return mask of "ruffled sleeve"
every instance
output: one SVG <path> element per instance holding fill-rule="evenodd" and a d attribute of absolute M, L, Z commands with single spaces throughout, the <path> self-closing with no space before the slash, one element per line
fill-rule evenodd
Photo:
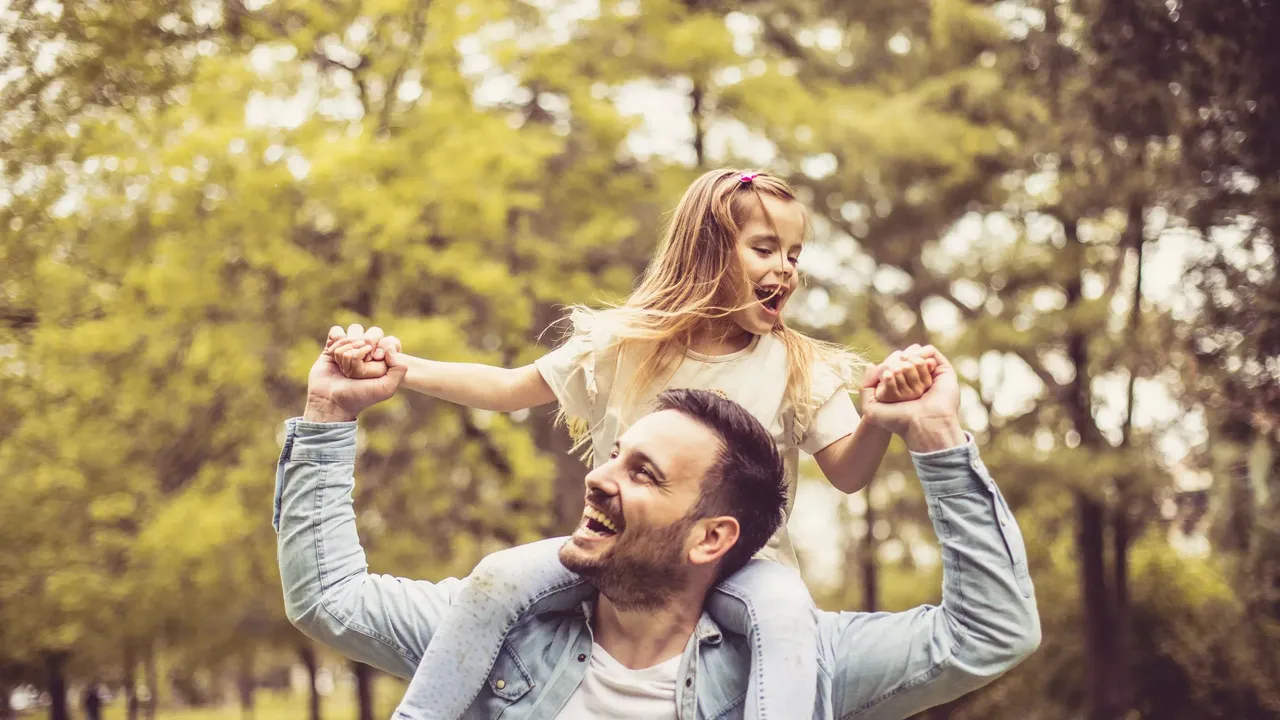
<path fill-rule="evenodd" d="M 854 432 L 860 419 L 849 393 L 857 387 L 851 367 L 818 361 L 812 366 L 810 381 L 810 405 L 797 413 L 796 426 L 799 448 L 808 454 L 815 454 L 834 442 Z"/>
<path fill-rule="evenodd" d="M 579 310 L 571 314 L 572 331 L 567 340 L 557 348 L 536 361 L 535 365 L 552 390 L 562 411 L 572 427 L 575 421 L 593 422 L 595 416 L 599 391 L 596 373 L 597 359 L 607 347 L 607 339 L 599 329 L 596 317 L 589 313 Z"/>

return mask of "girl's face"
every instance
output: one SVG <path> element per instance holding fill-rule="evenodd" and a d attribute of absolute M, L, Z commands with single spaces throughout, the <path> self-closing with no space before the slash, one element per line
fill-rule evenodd
<path fill-rule="evenodd" d="M 735 311 L 730 317 L 742 329 L 753 334 L 762 335 L 769 333 L 778 322 L 785 306 L 797 286 L 797 263 L 802 247 L 806 224 L 803 208 L 798 202 L 762 193 L 758 195 L 760 202 L 750 202 L 750 212 L 741 225 L 737 245 L 742 266 L 754 292 L 756 301 L 748 307 Z"/>

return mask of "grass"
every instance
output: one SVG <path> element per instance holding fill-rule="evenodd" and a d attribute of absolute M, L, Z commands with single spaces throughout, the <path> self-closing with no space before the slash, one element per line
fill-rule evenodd
<path fill-rule="evenodd" d="M 255 696 L 255 706 L 251 720 L 308 720 L 308 699 L 305 695 L 286 692 L 259 691 Z M 245 720 L 250 717 L 242 712 L 237 704 L 215 707 L 172 709 L 161 708 L 156 714 L 157 720 Z M 404 684 L 383 676 L 375 682 L 374 718 L 389 718 L 403 694 Z M 358 716 L 353 692 L 335 692 L 321 700 L 321 720 L 355 720 Z M 125 720 L 126 716 L 124 702 L 114 702 L 104 708 L 103 720 Z"/>

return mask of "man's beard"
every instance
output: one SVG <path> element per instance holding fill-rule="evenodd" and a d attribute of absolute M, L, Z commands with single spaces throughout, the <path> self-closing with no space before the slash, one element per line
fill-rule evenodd
<path fill-rule="evenodd" d="M 663 528 L 649 529 L 619 540 L 601 557 L 589 559 L 577 558 L 570 549 L 571 540 L 560 550 L 560 560 L 567 569 L 581 576 L 621 610 L 647 610 L 664 606 L 686 582 L 682 559 L 685 537 L 694 520 L 682 518 Z"/>

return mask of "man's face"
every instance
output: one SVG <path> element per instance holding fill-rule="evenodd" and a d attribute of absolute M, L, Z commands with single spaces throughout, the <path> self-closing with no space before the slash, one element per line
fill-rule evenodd
<path fill-rule="evenodd" d="M 586 506 L 581 524 L 559 553 L 564 567 L 583 576 L 619 607 L 643 608 L 660 605 L 683 585 L 689 571 L 688 546 L 694 519 L 687 517 L 699 498 L 702 481 L 715 461 L 722 441 L 715 432 L 678 411 L 668 410 L 644 416 L 618 439 L 608 461 L 586 475 Z"/>

